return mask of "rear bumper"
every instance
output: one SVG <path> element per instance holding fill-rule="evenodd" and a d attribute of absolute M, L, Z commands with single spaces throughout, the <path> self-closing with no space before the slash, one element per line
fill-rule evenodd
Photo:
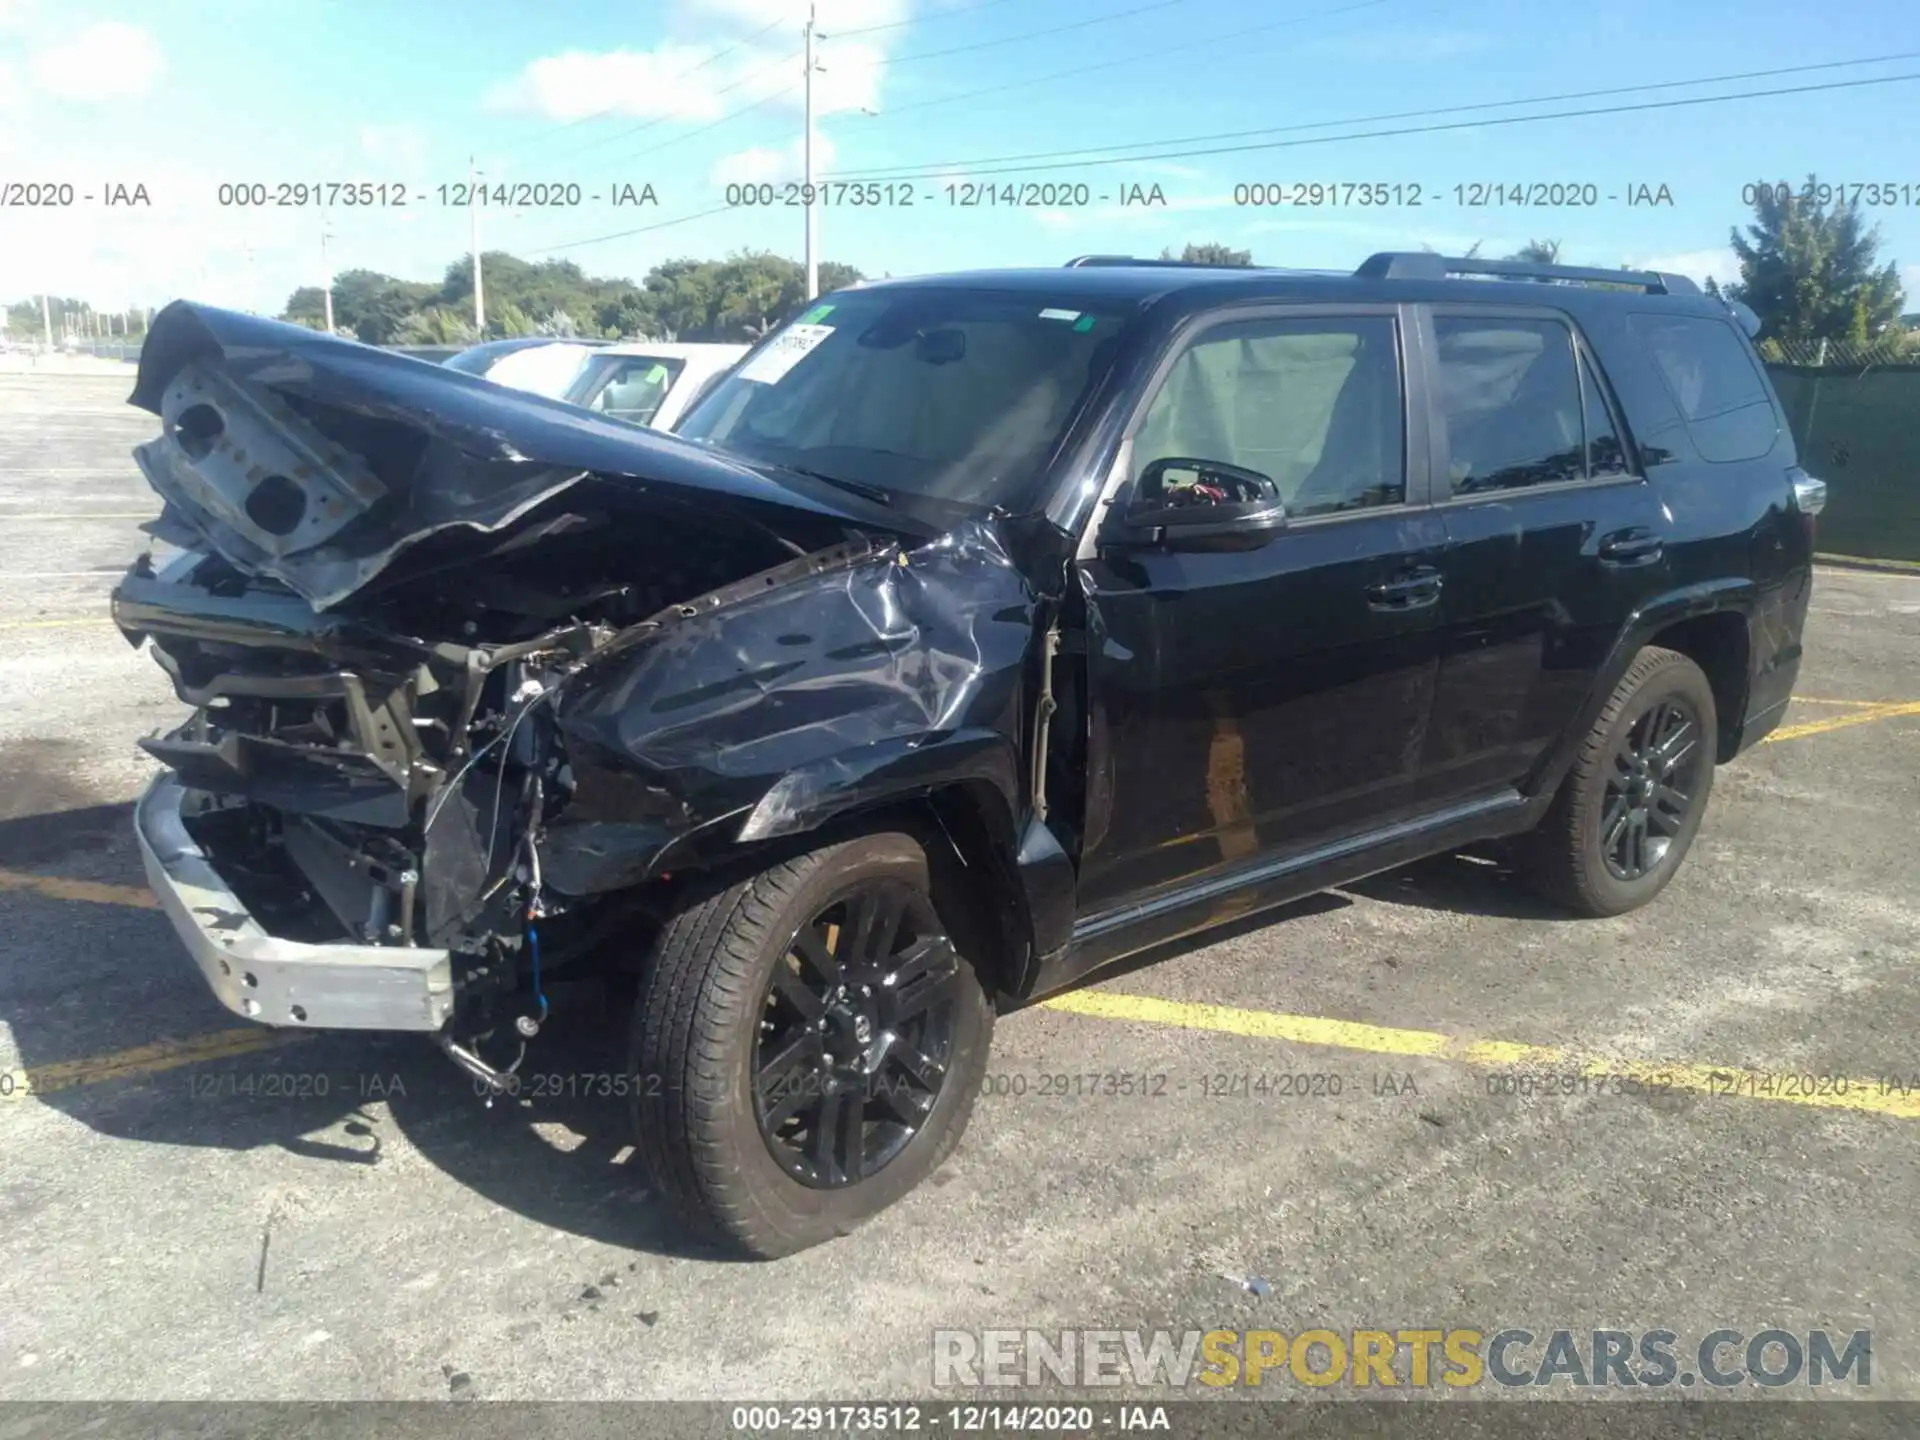
<path fill-rule="evenodd" d="M 162 774 L 135 806 L 135 829 L 150 886 L 217 999 L 235 1014 L 278 1027 L 432 1032 L 441 1030 L 453 1011 L 453 989 L 449 952 L 414 947 L 303 943 L 274 937 L 255 919 L 186 828 L 182 812 L 190 793 L 173 774 Z"/>

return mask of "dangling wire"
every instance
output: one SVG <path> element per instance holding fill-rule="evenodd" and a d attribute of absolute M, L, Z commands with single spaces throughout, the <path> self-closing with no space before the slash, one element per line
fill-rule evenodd
<path fill-rule="evenodd" d="M 548 1000 L 542 988 L 541 971 L 541 959 L 536 922 L 540 912 L 540 896 L 542 885 L 541 870 L 537 846 L 530 833 L 526 838 L 530 867 L 530 886 L 526 917 L 534 994 L 539 1006 L 539 1021 L 544 1024 L 549 1012 Z"/>

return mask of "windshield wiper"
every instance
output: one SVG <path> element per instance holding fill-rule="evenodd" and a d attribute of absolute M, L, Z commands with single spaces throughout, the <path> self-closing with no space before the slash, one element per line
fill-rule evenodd
<path fill-rule="evenodd" d="M 883 505 L 893 505 L 893 497 L 890 492 L 880 487 L 844 478 L 806 467 L 783 462 L 776 462 L 783 468 L 823 482 Z"/>

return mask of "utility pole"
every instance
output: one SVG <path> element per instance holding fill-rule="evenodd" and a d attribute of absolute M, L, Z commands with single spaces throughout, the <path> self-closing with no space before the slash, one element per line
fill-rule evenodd
<path fill-rule="evenodd" d="M 50 350 L 54 347 L 54 338 L 50 315 L 50 303 L 48 295 L 43 292 L 42 301 L 43 336 L 46 347 Z"/>
<path fill-rule="evenodd" d="M 816 7 L 811 2 L 805 30 L 804 137 L 803 146 L 805 217 L 805 298 L 810 301 L 818 296 L 817 219 L 814 190 L 815 175 L 814 158 L 815 137 L 814 128 L 813 75 L 816 68 L 814 49 L 816 38 Z"/>
<path fill-rule="evenodd" d="M 478 233 L 478 209 L 476 191 L 481 177 L 474 160 L 470 155 L 469 186 L 468 196 L 470 211 L 470 240 L 474 309 L 474 324 L 480 340 L 485 339 L 485 318 L 480 243 Z"/>
<path fill-rule="evenodd" d="M 324 318 L 327 333 L 332 336 L 335 328 L 332 289 L 333 276 L 327 253 L 330 230 L 323 221 L 320 246 L 323 275 Z"/>

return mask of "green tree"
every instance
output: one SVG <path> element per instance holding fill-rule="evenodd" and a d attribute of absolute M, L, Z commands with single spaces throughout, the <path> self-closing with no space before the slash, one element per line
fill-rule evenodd
<path fill-rule="evenodd" d="M 1562 242 L 1556 238 L 1545 240 L 1530 240 L 1519 249 L 1505 258 L 1509 260 L 1551 265 L 1559 263 Z"/>
<path fill-rule="evenodd" d="M 476 343 L 479 338 L 468 317 L 445 307 L 435 306 L 409 316 L 398 326 L 392 343 L 405 345 L 464 346 Z"/>
<path fill-rule="evenodd" d="M 1743 235 L 1737 226 L 1730 237 L 1742 270 L 1739 284 L 1725 287 L 1728 297 L 1746 303 L 1761 319 L 1763 336 L 1791 345 L 1823 340 L 1861 342 L 1877 337 L 1898 322 L 1905 299 L 1893 261 L 1879 262 L 1880 231 L 1866 226 L 1859 212 L 1836 199 L 1829 207 L 1802 198 L 1802 192 L 1762 186 L 1754 204 L 1754 218 Z M 1818 193 L 1817 177 L 1809 175 L 1808 188 Z"/>
<path fill-rule="evenodd" d="M 1226 267 L 1252 267 L 1252 251 L 1236 249 L 1221 243 L 1200 243 L 1188 242 L 1177 257 L 1169 246 L 1163 250 L 1159 258 L 1166 260 L 1178 259 L 1181 263 Z"/>

